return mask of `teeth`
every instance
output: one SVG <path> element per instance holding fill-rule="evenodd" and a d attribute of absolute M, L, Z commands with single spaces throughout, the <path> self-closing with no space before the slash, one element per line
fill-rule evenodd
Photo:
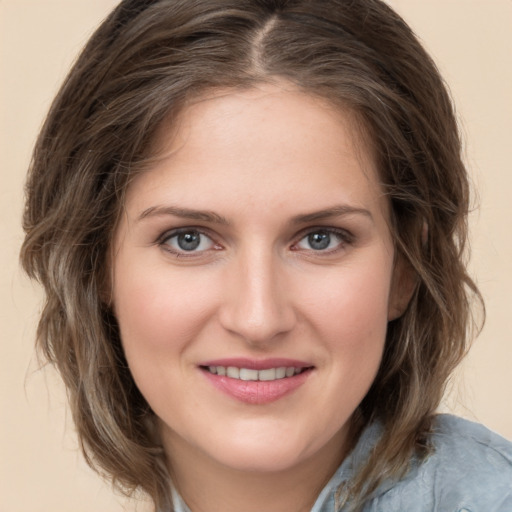
<path fill-rule="evenodd" d="M 240 379 L 245 381 L 254 380 L 258 380 L 258 371 L 256 370 L 241 368 L 239 372 L 240 378 Z"/>
<path fill-rule="evenodd" d="M 258 373 L 259 380 L 262 381 L 267 381 L 276 380 L 276 371 L 275 367 L 270 369 L 260 370 Z"/>
<path fill-rule="evenodd" d="M 226 371 L 226 375 L 231 378 L 238 379 L 240 378 L 240 369 L 236 367 L 227 367 Z"/>
<path fill-rule="evenodd" d="M 279 367 L 281 368 L 276 368 L 276 379 L 280 379 L 285 377 L 286 375 L 286 368 L 284 367 Z"/>
<path fill-rule="evenodd" d="M 294 376 L 302 372 L 303 368 L 285 367 L 272 368 L 261 370 L 257 370 L 253 369 L 232 367 L 214 366 L 209 366 L 208 369 L 210 373 L 246 381 L 272 381 Z"/>

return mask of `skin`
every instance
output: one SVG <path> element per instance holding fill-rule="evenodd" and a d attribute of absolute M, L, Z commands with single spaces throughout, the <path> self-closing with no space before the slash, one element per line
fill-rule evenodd
<path fill-rule="evenodd" d="M 124 215 L 117 229 L 113 267 L 113 304 L 120 326 L 123 346 L 134 380 L 156 414 L 173 479 L 192 512 L 239 511 L 307 511 L 348 450 L 350 418 L 373 382 L 381 360 L 388 320 L 400 316 L 408 294 L 397 269 L 389 226 L 389 207 L 378 182 L 378 175 L 371 153 L 361 139 L 354 117 L 284 83 L 208 96 L 186 107 L 175 130 L 163 127 L 159 140 L 162 156 L 151 169 L 137 177 L 128 189 Z M 228 357 L 242 357 L 257 360 L 279 356 L 306 361 L 313 367 L 303 384 L 290 394 L 268 404 L 247 404 L 214 388 L 198 366 L 204 361 Z M 180 249 L 177 229 L 199 230 L 201 245 L 190 252 Z M 319 233 L 331 238 L 326 250 L 311 245 L 310 234 Z M 214 219 L 195 214 L 191 219 L 189 210 L 214 213 Z M 318 219 L 303 216 L 322 211 Z"/>

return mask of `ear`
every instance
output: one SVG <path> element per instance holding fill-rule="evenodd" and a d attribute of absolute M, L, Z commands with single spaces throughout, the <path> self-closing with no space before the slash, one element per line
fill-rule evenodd
<path fill-rule="evenodd" d="M 113 285 L 114 281 L 113 262 L 113 248 L 110 246 L 106 253 L 106 261 L 98 278 L 98 292 L 100 301 L 105 308 L 109 309 L 113 309 Z"/>
<path fill-rule="evenodd" d="M 417 275 L 410 263 L 400 256 L 398 256 L 394 267 L 388 304 L 388 321 L 394 320 L 402 316 L 406 309 L 414 293 L 418 283 Z"/>
<path fill-rule="evenodd" d="M 98 292 L 100 302 L 102 306 L 108 310 L 113 310 L 113 296 L 112 287 L 109 278 L 101 281 Z"/>

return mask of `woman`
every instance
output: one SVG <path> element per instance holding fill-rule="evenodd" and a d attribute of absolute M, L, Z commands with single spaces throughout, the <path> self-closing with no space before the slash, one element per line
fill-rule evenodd
<path fill-rule="evenodd" d="M 300 510 L 510 510 L 512 451 L 508 443 L 479 426 L 455 418 L 435 415 L 448 377 L 468 349 L 471 297 L 480 297 L 463 264 L 469 191 L 452 105 L 437 70 L 406 24 L 381 1 L 172 1 L 151 2 L 123 1 L 92 37 L 58 95 L 39 138 L 29 176 L 23 260 L 27 272 L 42 281 L 48 296 L 37 334 L 41 349 L 58 367 L 67 386 L 75 422 L 88 461 L 129 491 L 138 488 L 150 494 L 159 511 Z"/>

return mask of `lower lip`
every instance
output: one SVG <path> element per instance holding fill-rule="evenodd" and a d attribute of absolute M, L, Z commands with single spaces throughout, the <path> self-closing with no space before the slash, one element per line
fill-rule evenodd
<path fill-rule="evenodd" d="M 304 384 L 313 370 L 308 369 L 297 375 L 271 381 L 246 381 L 213 374 L 206 370 L 201 371 L 206 377 L 216 388 L 235 399 L 244 403 L 257 405 L 270 403 L 278 400 L 288 395 Z"/>

